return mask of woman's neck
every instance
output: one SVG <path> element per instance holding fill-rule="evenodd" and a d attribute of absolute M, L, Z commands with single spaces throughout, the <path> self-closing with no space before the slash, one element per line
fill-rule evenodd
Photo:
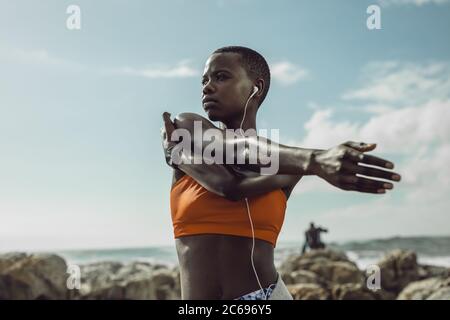
<path fill-rule="evenodd" d="M 247 113 L 244 121 L 242 124 L 242 129 L 244 132 L 250 129 L 254 129 L 256 132 L 256 115 L 251 114 Z M 223 122 L 225 126 L 226 129 L 240 130 L 242 119 L 240 116 L 239 118 L 231 119 L 227 121 Z"/>

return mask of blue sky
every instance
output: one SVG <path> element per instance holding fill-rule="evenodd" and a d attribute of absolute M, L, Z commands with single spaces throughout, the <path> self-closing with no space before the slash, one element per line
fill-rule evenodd
<path fill-rule="evenodd" d="M 326 240 L 359 239 L 400 235 L 450 235 L 450 201 L 447 196 L 450 189 L 450 46 L 447 38 L 450 27 L 450 0 L 327 1 L 185 0 L 151 1 L 12 1 L 0 0 L 0 219 L 0 250 L 21 250 L 147 246 L 173 243 L 169 206 L 171 172 L 164 162 L 160 142 L 161 112 L 168 111 L 174 114 L 186 111 L 201 113 L 201 73 L 208 55 L 217 48 L 228 45 L 245 45 L 262 53 L 270 64 L 273 77 L 272 86 L 258 116 L 258 128 L 280 128 L 280 143 L 305 147 L 328 148 L 348 140 L 375 142 L 379 144 L 373 154 L 393 160 L 404 179 L 392 192 L 382 196 L 340 191 L 313 177 L 303 177 L 290 199 L 280 241 L 301 241 L 303 232 L 309 222 L 314 221 L 328 227 L 331 231 Z M 382 30 L 368 30 L 366 8 L 372 4 L 380 5 Z M 81 8 L 81 30 L 68 30 L 66 9 L 73 3 Z"/>

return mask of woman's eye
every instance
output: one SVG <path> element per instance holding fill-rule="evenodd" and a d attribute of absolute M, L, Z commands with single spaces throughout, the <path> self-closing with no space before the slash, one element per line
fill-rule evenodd
<path fill-rule="evenodd" d="M 217 81 L 221 81 L 226 80 L 227 76 L 226 78 L 226 75 L 222 74 L 217 74 L 215 78 Z M 206 79 L 202 80 L 201 84 L 204 86 L 208 81 L 209 80 Z"/>

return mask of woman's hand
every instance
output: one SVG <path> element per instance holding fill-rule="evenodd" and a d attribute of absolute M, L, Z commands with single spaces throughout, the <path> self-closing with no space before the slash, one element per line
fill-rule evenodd
<path fill-rule="evenodd" d="M 351 190 L 368 193 L 385 193 L 385 189 L 392 189 L 394 184 L 383 181 L 372 179 L 372 178 L 379 178 L 396 181 L 400 181 L 400 175 L 392 172 L 376 168 L 359 165 L 357 163 L 363 163 L 384 168 L 393 169 L 394 165 L 392 162 L 371 155 L 363 154 L 375 149 L 376 144 L 357 143 L 350 141 L 327 150 L 317 150 L 313 152 L 310 167 L 310 172 L 320 177 L 336 187 L 345 190 Z M 371 177 L 369 178 L 356 176 L 356 173 Z"/>

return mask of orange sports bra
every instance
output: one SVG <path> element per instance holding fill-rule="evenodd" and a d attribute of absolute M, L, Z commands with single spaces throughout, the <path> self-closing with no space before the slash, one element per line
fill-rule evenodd
<path fill-rule="evenodd" d="M 175 238 L 189 235 L 202 234 L 220 234 L 242 236 L 252 238 L 252 232 L 245 201 L 232 201 L 208 191 L 191 177 L 185 174 L 172 186 L 170 197 L 171 214 Z M 275 247 L 278 236 L 281 230 L 287 205 L 287 199 L 285 194 L 280 188 L 265 194 L 253 197 L 248 199 L 251 216 L 253 223 L 255 237 L 269 242 Z"/>

